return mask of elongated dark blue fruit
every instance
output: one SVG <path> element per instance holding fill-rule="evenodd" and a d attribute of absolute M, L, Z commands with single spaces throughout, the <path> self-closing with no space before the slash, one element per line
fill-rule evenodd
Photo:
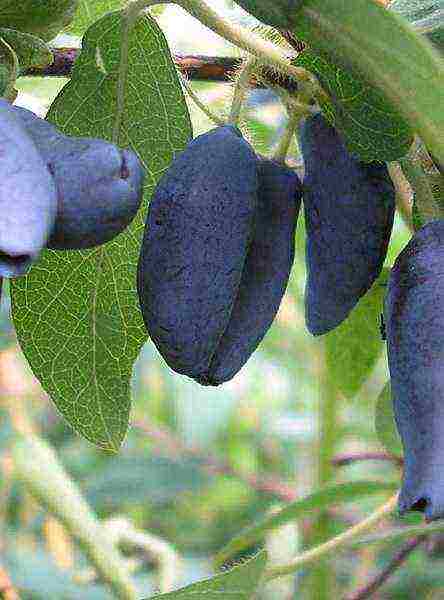
<path fill-rule="evenodd" d="M 57 200 L 55 184 L 46 164 L 43 160 L 27 131 L 15 114 L 11 106 L 5 101 L 0 99 L 0 277 L 13 277 L 23 275 L 37 258 L 41 250 L 46 244 L 54 224 L 57 207 Z"/>
<path fill-rule="evenodd" d="M 395 190 L 385 165 L 373 163 L 369 164 L 361 162 L 350 154 L 338 132 L 328 124 L 320 113 L 305 120 L 300 130 L 300 144 L 305 163 L 304 204 L 307 235 L 306 255 L 307 271 L 307 281 L 305 298 L 307 327 L 313 335 L 322 335 L 333 329 L 343 321 L 379 275 L 385 259 L 393 224 L 395 205 Z"/>
<path fill-rule="evenodd" d="M 402 513 L 408 510 L 424 511 L 428 520 L 444 517 L 444 314 L 444 221 L 436 220 L 428 223 L 417 232 L 397 258 L 390 277 L 385 304 L 385 314 L 390 374 L 395 418 L 404 448 L 404 468 L 403 483 L 399 501 L 399 508 Z"/>
<path fill-rule="evenodd" d="M 103 244 L 111 240 L 128 226 L 135 216 L 141 204 L 144 175 L 144 170 L 136 154 L 130 150 L 121 150 L 111 143 L 99 139 L 70 137 L 59 132 L 56 127 L 25 109 L 14 107 L 15 111 L 35 143 L 52 174 L 57 188 L 57 216 L 53 230 L 48 243 L 48 248 L 60 250 L 88 249 Z"/>
<path fill-rule="evenodd" d="M 211 361 L 221 338 L 228 325 L 238 292 L 247 253 L 251 240 L 257 200 L 257 159 L 253 150 L 235 127 L 226 125 L 216 128 L 194 139 L 174 161 L 159 183 L 151 200 L 138 268 L 138 293 L 145 323 L 152 340 L 168 364 L 176 371 L 200 381 L 207 381 Z"/>
<path fill-rule="evenodd" d="M 277 313 L 287 285 L 294 258 L 295 230 L 301 202 L 302 190 L 299 178 L 295 172 L 271 160 L 261 158 L 258 164 L 258 173 L 259 181 L 257 210 L 255 218 L 253 238 L 248 250 L 236 299 L 232 309 L 229 322 L 214 353 L 210 366 L 207 379 L 203 379 L 201 383 L 216 385 L 229 380 L 239 371 L 256 349 L 271 325 Z"/>

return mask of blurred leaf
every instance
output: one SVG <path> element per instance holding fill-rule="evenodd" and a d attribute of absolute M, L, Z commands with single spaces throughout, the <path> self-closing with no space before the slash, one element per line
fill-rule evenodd
<path fill-rule="evenodd" d="M 2 0 L 0 7 L 0 27 L 5 27 L 35 34 L 45 40 L 49 40 L 55 37 L 71 20 L 77 7 L 78 0 L 6 0 Z"/>
<path fill-rule="evenodd" d="M 8 99 L 10 101 L 14 101 L 16 93 L 14 85 L 18 75 L 19 65 L 17 56 L 10 44 L 1 35 L 1 30 L 0 33 L 0 97 Z"/>
<path fill-rule="evenodd" d="M 236 600 L 251 600 L 259 586 L 262 573 L 265 567 L 267 558 L 266 552 L 261 552 L 249 561 L 222 574 L 216 576 L 208 580 L 199 582 L 171 593 L 163 594 L 154 596 L 153 598 L 161 598 L 167 600 L 221 600 L 225 595 L 225 598 L 232 598 Z"/>
<path fill-rule="evenodd" d="M 348 398 L 355 396 L 367 378 L 382 353 L 384 346 L 380 329 L 380 320 L 389 272 L 389 269 L 384 269 L 370 290 L 364 295 L 345 321 L 325 336 L 326 356 L 326 363 L 332 379 L 336 387 Z"/>
<path fill-rule="evenodd" d="M 65 570 L 61 570 L 54 562 L 54 558 L 45 551 L 45 547 L 41 543 L 33 549 L 20 549 L 14 544 L 16 537 L 12 537 L 8 540 L 7 551 L 2 553 L 2 559 L 15 585 L 20 591 L 21 597 L 36 600 L 85 600 L 106 600 L 109 596 L 109 591 L 104 586 L 92 584 L 88 585 L 75 585 Z"/>
<path fill-rule="evenodd" d="M 112 507 L 117 507 L 127 504 L 164 503 L 173 499 L 179 494 L 188 491 L 196 491 L 204 486 L 208 478 L 201 470 L 199 461 L 185 460 L 177 464 L 167 459 L 154 457 L 132 456 L 115 457 L 109 460 L 104 468 L 91 474 L 81 485 L 88 501 L 96 507 L 106 504 L 107 508 Z"/>
<path fill-rule="evenodd" d="M 30 34 L 6 28 L 0 28 L 0 37 L 8 43 L 14 50 L 17 55 L 21 71 L 31 67 L 43 67 L 52 63 L 53 56 L 48 46 L 39 38 Z"/>
<path fill-rule="evenodd" d="M 318 78 L 322 86 L 331 98 L 331 102 L 323 102 L 321 107 L 326 117 L 343 135 L 350 151 L 358 155 L 362 161 L 370 162 L 375 160 L 389 162 L 404 156 L 408 151 L 413 140 L 412 131 L 395 107 L 386 100 L 381 92 L 371 85 L 361 76 L 337 65 L 323 54 L 310 50 L 305 50 L 298 57 L 295 63 L 314 73 Z"/>
<path fill-rule="evenodd" d="M 301 499 L 290 504 L 278 512 L 265 518 L 256 524 L 249 527 L 228 543 L 215 557 L 215 565 L 221 565 L 229 558 L 260 540 L 267 532 L 280 527 L 315 510 L 327 508 L 340 502 L 348 502 L 362 496 L 366 496 L 398 488 L 397 484 L 390 482 L 360 481 L 354 481 L 341 484 L 328 486 Z"/>
<path fill-rule="evenodd" d="M 126 434 L 130 404 L 130 381 L 133 364 L 147 336 L 140 310 L 136 287 L 136 271 L 147 204 L 155 185 L 177 152 L 184 148 L 192 134 L 186 105 L 166 40 L 156 23 L 148 16 L 140 17 L 129 35 L 127 60 L 121 59 L 124 19 L 120 13 L 113 13 L 96 22 L 84 37 L 82 52 L 74 67 L 72 78 L 53 103 L 48 116 L 65 134 L 115 140 L 114 128 L 118 126 L 118 144 L 123 147 L 131 146 L 138 154 L 147 170 L 144 208 L 128 229 L 108 244 L 88 251 L 55 252 L 47 250 L 26 278 L 16 279 L 12 285 L 13 317 L 21 347 L 34 373 L 66 419 L 84 437 L 106 449 L 117 450 Z"/>
<path fill-rule="evenodd" d="M 382 7 L 379 3 L 366 0 L 354 0 L 350 2 L 339 2 L 335 0 L 304 0 L 296 10 L 297 21 L 294 30 L 295 35 L 310 46 L 311 51 L 358 78 L 369 83 L 371 88 L 377 89 L 391 108 L 389 115 L 398 111 L 414 131 L 418 133 L 438 161 L 444 165 L 444 140 L 442 134 L 444 127 L 444 113 L 442 109 L 444 98 L 444 65 L 439 55 L 427 41 L 415 32 L 398 16 Z"/>
<path fill-rule="evenodd" d="M 427 37 L 441 53 L 442 55 L 444 52 L 444 27 L 443 25 L 440 29 L 434 30 L 429 33 L 428 33 Z"/>
<path fill-rule="evenodd" d="M 396 425 L 394 415 L 390 380 L 383 389 L 377 400 L 375 411 L 375 429 L 379 440 L 386 450 L 391 454 L 398 456 L 402 456 L 403 452 L 401 440 Z"/>
<path fill-rule="evenodd" d="M 83 35 L 86 30 L 96 21 L 107 13 L 121 8 L 126 4 L 126 0 L 94 0 L 94 3 L 89 0 L 78 0 L 78 7 L 73 19 L 68 28 L 68 32 L 79 36 Z"/>

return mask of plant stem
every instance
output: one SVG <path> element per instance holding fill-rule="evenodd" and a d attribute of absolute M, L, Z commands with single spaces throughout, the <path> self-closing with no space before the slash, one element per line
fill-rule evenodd
<path fill-rule="evenodd" d="M 172 57 L 178 69 L 190 80 L 227 83 L 232 81 L 232 75 L 242 64 L 242 59 L 238 57 L 188 54 L 174 54 Z M 20 74 L 27 77 L 70 77 L 73 65 L 81 51 L 77 48 L 63 47 L 65 48 L 51 48 L 54 60 L 50 66 L 29 68 Z M 281 73 L 277 72 L 275 68 L 266 65 L 262 67 L 260 80 L 251 80 L 250 85 L 258 88 L 275 87 L 293 93 L 298 88 L 293 78 Z"/>
<path fill-rule="evenodd" d="M 415 229 L 413 224 L 412 211 L 412 202 L 411 197 L 412 193 L 410 185 L 403 172 L 399 163 L 395 162 L 387 163 L 388 170 L 396 190 L 396 207 L 404 223 L 409 230 L 414 233 Z"/>
<path fill-rule="evenodd" d="M 321 488 L 327 485 L 331 480 L 333 473 L 332 460 L 336 450 L 337 430 L 337 401 L 338 397 L 336 388 L 326 364 L 326 342 L 322 339 L 317 343 L 321 344 L 319 355 L 322 361 L 319 367 L 320 376 L 319 381 L 318 426 L 317 454 L 318 466 L 318 478 L 317 485 Z M 311 578 L 311 595 L 318 600 L 327 600 L 334 595 L 334 578 L 327 562 L 319 559 L 314 566 Z M 331 536 L 331 520 L 326 510 L 320 513 L 315 522 L 312 540 L 315 545 L 320 544 Z"/>
<path fill-rule="evenodd" d="M 288 107 L 289 119 L 284 133 L 280 139 L 279 144 L 274 154 L 274 159 L 278 162 L 285 163 L 288 152 L 296 131 L 302 118 L 311 111 L 306 107 L 296 103 L 290 103 Z"/>
<path fill-rule="evenodd" d="M 237 76 L 234 89 L 232 105 L 228 122 L 236 126 L 240 118 L 241 111 L 250 87 L 251 76 L 258 63 L 255 58 L 249 58 L 245 60 L 241 69 Z"/>
<path fill-rule="evenodd" d="M 339 535 L 318 546 L 299 555 L 289 564 L 271 568 L 266 571 L 265 576 L 266 581 L 293 573 L 302 567 L 315 562 L 325 557 L 336 550 L 343 549 L 355 542 L 357 538 L 370 531 L 381 521 L 394 511 L 396 507 L 398 498 L 398 494 L 396 494 L 367 518 Z M 440 525 L 444 530 L 444 524 Z M 421 528 L 414 528 L 420 531 Z M 421 533 L 425 533 L 424 528 Z"/>
<path fill-rule="evenodd" d="M 103 581 L 107 583 L 119 600 L 136 600 L 138 595 L 120 555 L 104 534 L 102 526 L 90 509 L 74 482 L 64 470 L 52 448 L 35 435 L 24 436 L 18 433 L 12 444 L 11 453 L 16 475 L 25 483 L 29 490 L 48 511 L 60 520 L 69 533 L 76 539 L 95 568 Z"/>
<path fill-rule="evenodd" d="M 288 57 L 277 46 L 244 27 L 230 23 L 215 11 L 203 0 L 176 0 L 176 3 L 183 7 L 187 11 L 216 33 L 235 45 L 243 49 L 257 57 L 261 63 L 272 65 L 284 73 L 298 80 L 317 84 L 315 79 L 307 70 L 292 65 Z"/>
<path fill-rule="evenodd" d="M 333 466 L 338 467 L 346 466 L 357 462 L 366 461 L 379 461 L 390 462 L 397 466 L 402 466 L 403 462 L 403 459 L 395 455 L 386 452 L 374 451 L 365 452 L 347 453 L 335 455 L 332 460 Z"/>
<path fill-rule="evenodd" d="M 184 75 L 181 75 L 181 82 L 186 92 L 190 98 L 194 103 L 211 121 L 217 125 L 225 125 L 225 120 L 218 116 L 212 111 L 209 109 L 205 103 L 201 101 L 197 94 L 194 91 Z"/>
<path fill-rule="evenodd" d="M 424 223 L 433 219 L 442 218 L 442 212 L 441 208 L 434 198 L 433 191 L 426 173 L 423 168 L 419 154 L 419 148 L 416 147 L 405 157 L 400 160 L 401 168 L 413 191 L 414 195 L 414 203 L 422 222 Z"/>
<path fill-rule="evenodd" d="M 386 566 L 367 583 L 350 594 L 346 596 L 345 600 L 365 600 L 371 597 L 391 576 L 407 559 L 411 553 L 419 547 L 426 538 L 419 536 L 408 541 L 399 549 Z"/>

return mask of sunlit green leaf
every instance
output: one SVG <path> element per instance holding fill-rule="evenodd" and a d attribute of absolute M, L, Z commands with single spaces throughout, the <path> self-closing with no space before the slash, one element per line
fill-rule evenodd
<path fill-rule="evenodd" d="M 267 557 L 266 552 L 261 552 L 256 557 L 240 566 L 236 567 L 231 570 L 207 580 L 202 581 L 170 593 L 158 595 L 152 597 L 167 600 L 220 600 L 223 598 L 239 600 L 252 600 L 254 595 L 260 584 L 260 579 L 266 563 Z"/>
<path fill-rule="evenodd" d="M 123 7 L 127 2 L 124 0 L 94 0 L 92 3 L 91 0 L 78 0 L 78 7 L 73 19 L 68 28 L 69 32 L 75 35 L 81 35 L 97 20 L 102 17 L 107 13 L 111 12 Z"/>
<path fill-rule="evenodd" d="M 130 404 L 130 381 L 133 364 L 147 336 L 140 311 L 136 289 L 136 269 L 147 204 L 156 183 L 171 161 L 175 152 L 182 150 L 191 137 L 191 127 L 185 102 L 165 38 L 156 23 L 146 15 L 140 18 L 129 36 L 127 62 L 121 65 L 123 16 L 114 12 L 94 24 L 84 38 L 82 53 L 76 63 L 71 80 L 56 99 L 50 110 L 49 119 L 70 135 L 99 137 L 113 141 L 117 122 L 119 146 L 131 146 L 138 154 L 147 170 L 144 208 L 129 228 L 112 242 L 90 251 L 44 252 L 40 261 L 25 278 L 14 281 L 12 288 L 13 316 L 22 349 L 34 372 L 61 412 L 78 432 L 103 448 L 116 450 L 126 434 Z M 119 80 L 124 83 L 118 103 Z"/>
<path fill-rule="evenodd" d="M 371 0 L 354 0 L 350 2 L 335 0 L 303 0 L 295 14 L 297 18 L 294 34 L 309 45 L 312 51 L 353 75 L 362 78 L 379 91 L 421 137 L 427 146 L 440 163 L 444 165 L 444 112 L 442 108 L 444 101 L 444 67 L 441 57 L 425 39 L 418 34 L 400 17 Z"/>
<path fill-rule="evenodd" d="M 413 140 L 412 131 L 395 107 L 386 100 L 381 92 L 366 81 L 363 77 L 342 68 L 329 60 L 325 55 L 310 50 L 306 50 L 297 57 L 296 64 L 309 70 L 317 76 L 321 84 L 332 100 L 323 103 L 322 108 L 326 116 L 343 135 L 350 151 L 358 155 L 361 160 L 369 162 L 376 160 L 389 162 L 404 156 L 408 151 Z"/>

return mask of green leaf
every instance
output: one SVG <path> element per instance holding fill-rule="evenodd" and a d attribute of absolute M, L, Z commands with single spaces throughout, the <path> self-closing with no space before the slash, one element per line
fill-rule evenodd
<path fill-rule="evenodd" d="M 117 141 L 121 147 L 130 146 L 137 152 L 147 171 L 144 207 L 128 229 L 108 244 L 88 251 L 55 252 L 47 250 L 26 278 L 14 281 L 12 287 L 12 309 L 19 342 L 34 373 L 66 419 L 84 437 L 106 449 L 117 450 L 126 434 L 130 404 L 130 381 L 133 364 L 147 336 L 140 311 L 136 288 L 136 271 L 147 203 L 157 182 L 172 160 L 175 152 L 183 150 L 191 136 L 191 126 L 185 101 L 167 43 L 157 24 L 148 16 L 139 17 L 124 46 L 122 32 L 126 22 L 121 13 L 113 13 L 96 22 L 84 37 L 82 52 L 74 68 L 71 81 L 64 87 L 50 109 L 49 117 L 65 134 L 96 137 Z"/>
<path fill-rule="evenodd" d="M 375 411 L 375 429 L 379 440 L 386 450 L 391 454 L 398 456 L 402 456 L 403 452 L 401 440 L 396 427 L 391 394 L 391 386 L 389 381 L 384 387 L 377 400 Z"/>
<path fill-rule="evenodd" d="M 91 0 L 78 0 L 78 7 L 73 19 L 68 28 L 69 32 L 75 35 L 81 36 L 93 23 L 108 13 L 121 8 L 126 4 L 125 0 L 96 0 L 92 3 Z"/>
<path fill-rule="evenodd" d="M 84 494 L 91 505 L 97 508 L 105 504 L 109 511 L 113 506 L 117 511 L 122 505 L 137 504 L 144 505 L 149 497 L 150 504 L 159 504 L 174 500 L 180 494 L 190 490 L 198 493 L 208 481 L 208 477 L 203 470 L 199 460 L 183 459 L 178 463 L 173 462 L 165 458 L 149 456 L 138 456 L 133 454 L 128 456 L 119 455 L 110 459 L 102 469 L 95 468 L 94 473 L 81 483 Z"/>
<path fill-rule="evenodd" d="M 301 8 L 295 11 L 296 24 L 294 30 L 296 36 L 306 42 L 315 53 L 326 57 L 329 61 L 357 77 L 369 82 L 372 87 L 378 90 L 420 136 L 439 163 L 444 164 L 444 112 L 442 108 L 444 103 L 444 67 L 441 57 L 426 40 L 414 32 L 402 18 L 371 0 L 355 0 L 348 2 L 337 0 L 303 0 Z"/>
<path fill-rule="evenodd" d="M 326 354 L 326 363 L 331 377 L 336 387 L 348 398 L 354 397 L 365 381 L 375 365 L 383 350 L 384 345 L 380 330 L 380 317 L 383 310 L 383 300 L 390 270 L 385 269 L 366 295 L 362 297 L 347 319 L 338 327 L 325 336 Z"/>
<path fill-rule="evenodd" d="M 18 59 L 16 54 L 13 49 L 1 35 L 0 32 L 0 97 L 5 98 L 10 101 L 14 101 L 16 96 L 15 86 L 15 82 L 17 78 L 19 69 Z"/>
<path fill-rule="evenodd" d="M 0 27 L 5 27 L 22 31 L 34 34 L 46 40 L 53 39 L 71 20 L 77 7 L 78 0 L 6 0 L 2 0 L 0 8 Z"/>
<path fill-rule="evenodd" d="M 387 162 L 396 160 L 407 153 L 413 140 L 412 131 L 396 109 L 386 100 L 381 92 L 356 73 L 353 74 L 329 61 L 325 55 L 306 49 L 296 59 L 295 64 L 305 68 L 315 74 L 323 88 L 331 98 L 331 102 L 323 102 L 322 107 L 324 114 L 329 120 L 343 135 L 350 151 L 358 155 L 362 161 L 370 162 L 375 160 Z"/>
<path fill-rule="evenodd" d="M 398 488 L 395 482 L 354 481 L 341 484 L 328 486 L 301 499 L 290 504 L 278 512 L 265 518 L 242 532 L 228 543 L 215 557 L 215 565 L 221 565 L 229 558 L 260 540 L 268 531 L 278 528 L 315 510 L 323 509 L 341 502 L 351 501 L 361 496 L 366 496 Z"/>
<path fill-rule="evenodd" d="M 5 28 L 0 28 L 0 35 L 14 50 L 17 55 L 21 71 L 31 67 L 43 67 L 51 64 L 53 60 L 53 56 L 48 46 L 39 38 L 27 33 Z"/>
<path fill-rule="evenodd" d="M 205 581 L 199 582 L 173 592 L 164 594 L 156 595 L 150 600 L 157 598 L 167 600 L 222 600 L 222 598 L 237 600 L 252 600 L 253 596 L 259 587 L 262 574 L 266 564 L 267 558 L 266 552 L 261 552 L 252 559 L 245 563 L 230 570 Z"/>

